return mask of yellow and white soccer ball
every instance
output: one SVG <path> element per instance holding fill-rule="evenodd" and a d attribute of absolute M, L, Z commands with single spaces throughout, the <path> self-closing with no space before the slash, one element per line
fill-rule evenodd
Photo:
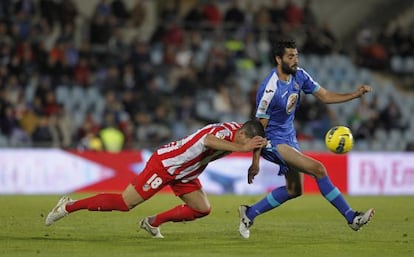
<path fill-rule="evenodd" d="M 353 136 L 351 131 L 348 127 L 342 126 L 335 126 L 328 130 L 328 131 L 325 136 L 325 143 L 327 148 L 332 152 L 338 154 L 343 154 L 349 152 L 353 147 L 354 143 Z"/>

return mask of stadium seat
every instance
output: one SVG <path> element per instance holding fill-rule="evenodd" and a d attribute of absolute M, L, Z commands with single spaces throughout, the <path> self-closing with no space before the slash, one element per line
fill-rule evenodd
<path fill-rule="evenodd" d="M 0 147 L 6 147 L 8 146 L 8 142 L 7 137 L 0 133 Z"/>
<path fill-rule="evenodd" d="M 402 73 L 404 70 L 404 65 L 402 57 L 397 55 L 395 55 L 391 57 L 391 70 L 396 73 Z"/>
<path fill-rule="evenodd" d="M 405 57 L 403 63 L 404 71 L 406 74 L 410 74 L 414 73 L 414 57 L 408 56 L 410 57 Z"/>

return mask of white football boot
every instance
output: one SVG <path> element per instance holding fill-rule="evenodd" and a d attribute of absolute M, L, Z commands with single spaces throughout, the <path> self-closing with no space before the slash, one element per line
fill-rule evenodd
<path fill-rule="evenodd" d="M 161 234 L 160 229 L 159 227 L 154 227 L 150 225 L 149 221 L 149 217 L 147 217 L 143 219 L 138 223 L 140 224 L 140 228 L 145 230 L 154 238 L 163 238 L 165 237 Z"/>
<path fill-rule="evenodd" d="M 371 220 L 375 213 L 375 210 L 372 208 L 370 209 L 364 213 L 360 212 L 356 212 L 354 217 L 353 222 L 348 224 L 354 231 L 357 231 Z"/>
<path fill-rule="evenodd" d="M 66 211 L 65 206 L 69 203 L 73 202 L 74 201 L 67 196 L 62 196 L 56 205 L 49 213 L 45 221 L 45 224 L 48 226 L 64 217 L 68 216 L 68 212 Z"/>
<path fill-rule="evenodd" d="M 244 238 L 246 239 L 250 237 L 250 232 L 249 228 L 253 225 L 253 221 L 252 221 L 246 216 L 246 212 L 249 207 L 246 205 L 240 205 L 238 209 L 240 221 L 239 230 L 240 235 Z"/>

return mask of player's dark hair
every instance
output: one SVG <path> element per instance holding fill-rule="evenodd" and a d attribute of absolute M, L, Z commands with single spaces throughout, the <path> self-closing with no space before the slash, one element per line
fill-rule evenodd
<path fill-rule="evenodd" d="M 241 128 L 241 130 L 243 130 L 248 138 L 252 138 L 255 136 L 260 136 L 265 137 L 265 133 L 263 125 L 258 121 L 256 120 L 250 120 L 246 122 L 245 122 Z"/>
<path fill-rule="evenodd" d="M 283 57 L 286 48 L 293 48 L 293 49 L 297 48 L 295 40 L 291 39 L 280 39 L 273 45 L 271 53 L 272 53 L 271 59 L 275 66 L 277 66 L 276 58 L 277 56 L 281 58 Z"/>

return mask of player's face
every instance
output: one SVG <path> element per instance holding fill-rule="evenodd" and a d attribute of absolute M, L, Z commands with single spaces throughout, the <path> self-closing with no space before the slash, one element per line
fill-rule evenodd
<path fill-rule="evenodd" d="M 296 73 L 298 65 L 298 52 L 296 48 L 285 48 L 285 52 L 282 59 L 281 63 L 281 67 L 282 71 L 286 74 L 290 74 L 294 75 Z"/>
<path fill-rule="evenodd" d="M 250 138 L 248 138 L 244 132 L 240 131 L 235 135 L 235 140 L 234 138 L 235 143 L 242 144 L 246 144 Z"/>

